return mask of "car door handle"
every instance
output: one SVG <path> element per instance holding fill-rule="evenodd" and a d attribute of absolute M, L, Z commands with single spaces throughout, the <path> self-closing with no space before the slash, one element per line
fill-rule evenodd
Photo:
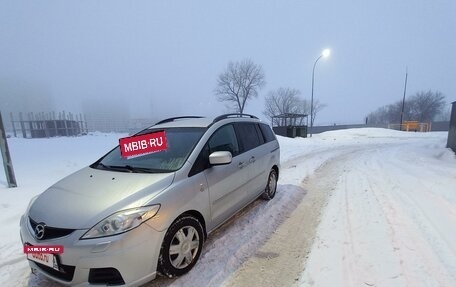
<path fill-rule="evenodd" d="M 243 162 L 239 162 L 238 166 L 241 170 L 244 166 L 245 168 L 245 163 Z"/>
<path fill-rule="evenodd" d="M 249 163 L 254 163 L 256 159 L 255 158 L 253 155 L 249 160 Z"/>

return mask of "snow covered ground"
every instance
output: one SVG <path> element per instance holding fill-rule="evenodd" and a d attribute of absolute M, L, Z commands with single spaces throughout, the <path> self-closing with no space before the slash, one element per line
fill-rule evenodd
<path fill-rule="evenodd" d="M 286 255 L 289 263 L 299 267 L 293 285 L 310 286 L 456 286 L 456 159 L 453 153 L 445 148 L 447 133 L 409 133 L 380 129 L 354 129 L 323 133 L 307 139 L 278 138 L 281 144 L 282 166 L 277 196 L 270 202 L 256 201 L 210 236 L 204 247 L 200 261 L 191 272 L 184 276 L 173 280 L 160 278 L 146 286 L 245 286 L 242 274 L 260 274 L 251 276 L 251 282 L 267 283 L 267 277 L 254 270 L 258 265 L 248 263 L 258 255 L 260 248 L 275 240 L 276 231 L 287 224 L 291 231 L 300 222 L 290 221 L 297 211 L 312 207 L 308 202 L 312 193 L 323 193 L 326 203 L 321 209 L 321 220 L 311 239 L 309 258 Z M 4 175 L 0 172 L 0 219 L 2 226 L 0 230 L 0 286 L 60 286 L 40 276 L 31 275 L 19 239 L 19 219 L 31 198 L 61 178 L 93 162 L 116 144 L 123 135 L 98 133 L 76 138 L 26 139 L 8 139 L 19 188 L 7 189 Z M 271 264 L 270 257 L 267 253 L 261 263 L 264 273 L 285 274 Z"/>
<path fill-rule="evenodd" d="M 322 169 L 321 173 L 316 176 L 318 180 L 332 182 L 331 198 L 323 216 L 305 271 L 301 278 L 301 286 L 456 286 L 456 162 L 453 155 L 448 153 L 436 142 L 422 139 L 384 146 L 372 145 L 367 148 L 357 150 L 354 154 L 346 154 Z M 331 178 L 323 177 L 330 172 L 338 176 Z"/>

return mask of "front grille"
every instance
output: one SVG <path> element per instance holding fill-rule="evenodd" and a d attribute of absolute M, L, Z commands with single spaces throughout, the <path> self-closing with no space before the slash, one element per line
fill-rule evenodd
<path fill-rule="evenodd" d="M 73 280 L 74 273 L 75 269 L 75 266 L 64 265 L 59 263 L 58 262 L 59 270 L 56 270 L 52 268 L 42 264 L 35 262 L 34 262 L 43 272 L 48 274 L 61 280 L 69 282 Z"/>
<path fill-rule="evenodd" d="M 69 229 L 61 228 L 51 227 L 44 225 L 44 237 L 38 240 L 43 240 L 57 238 L 69 235 L 70 234 L 76 230 L 77 229 Z M 32 228 L 33 231 L 35 231 L 36 226 L 39 224 L 29 217 L 30 224 Z"/>
<path fill-rule="evenodd" d="M 120 273 L 117 269 L 113 268 L 91 268 L 89 274 L 89 278 L 88 280 L 90 284 L 103 284 L 112 286 L 115 285 L 121 285 L 125 284 L 125 283 Z"/>

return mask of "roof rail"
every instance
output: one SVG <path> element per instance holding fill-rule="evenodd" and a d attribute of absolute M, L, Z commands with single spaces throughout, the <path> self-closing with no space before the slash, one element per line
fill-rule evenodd
<path fill-rule="evenodd" d="M 224 114 L 217 117 L 213 120 L 213 123 L 217 122 L 223 119 L 225 119 L 231 117 L 246 117 L 255 119 L 259 119 L 256 116 L 248 114 L 238 113 L 230 113 L 228 114 Z"/>
<path fill-rule="evenodd" d="M 165 119 L 160 121 L 153 125 L 163 124 L 164 123 L 171 122 L 178 119 L 195 118 L 204 118 L 201 116 L 180 116 L 178 117 L 173 117 Z"/>

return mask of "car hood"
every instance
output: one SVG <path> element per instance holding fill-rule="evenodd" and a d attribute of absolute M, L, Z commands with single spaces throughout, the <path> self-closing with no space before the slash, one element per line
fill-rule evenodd
<path fill-rule="evenodd" d="M 74 229 L 88 229 L 106 217 L 120 210 L 141 206 L 146 204 L 154 197 L 172 183 L 175 173 L 131 173 L 101 170 L 86 167 L 64 178 L 39 195 L 30 207 L 28 214 L 35 222 L 44 223 L 50 227 Z"/>

